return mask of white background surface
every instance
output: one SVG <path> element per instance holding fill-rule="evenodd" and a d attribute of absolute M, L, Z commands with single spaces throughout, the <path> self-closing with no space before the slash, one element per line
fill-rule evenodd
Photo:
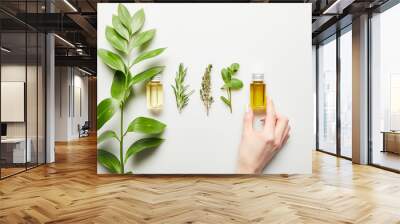
<path fill-rule="evenodd" d="M 24 95 L 25 91 L 24 86 L 24 82 L 1 82 L 1 108 L 5 108 L 1 110 L 1 122 L 24 122 Z"/>
<path fill-rule="evenodd" d="M 151 65 L 166 65 L 163 75 L 165 107 L 162 113 L 158 115 L 151 114 L 147 111 L 144 85 L 135 86 L 136 95 L 127 106 L 125 114 L 126 127 L 136 116 L 151 116 L 164 122 L 168 125 L 163 137 L 167 140 L 158 149 L 146 151 L 129 160 L 125 169 L 138 174 L 227 174 L 235 172 L 238 147 L 240 140 L 243 115 L 249 103 L 249 87 L 252 72 L 265 72 L 268 93 L 272 98 L 278 111 L 289 117 L 292 130 L 288 143 L 266 168 L 264 173 L 311 173 L 311 151 L 314 146 L 313 125 L 313 95 L 311 61 L 311 4 L 153 4 L 144 4 L 125 4 L 132 13 L 141 8 L 145 10 L 146 20 L 144 30 L 157 28 L 157 34 L 148 49 L 169 47 L 164 53 L 155 59 L 147 61 L 132 69 L 134 75 Z M 234 62 L 240 63 L 241 67 L 237 75 L 244 83 L 244 89 L 233 92 L 233 114 L 230 114 L 228 107 L 222 103 L 219 97 L 227 94 L 219 89 L 223 85 L 220 70 Z M 187 82 L 195 92 L 191 97 L 188 105 L 180 115 L 177 111 L 174 94 L 170 85 L 174 82 L 175 74 L 181 61 L 188 67 Z M 117 4 L 98 4 L 98 48 L 113 49 L 107 42 L 104 35 L 106 25 L 111 25 L 112 14 L 117 13 Z M 215 99 L 208 118 L 200 98 L 199 91 L 202 76 L 208 63 L 213 65 L 212 75 L 213 95 Z M 113 73 L 98 59 L 98 102 L 109 97 Z M 119 130 L 119 114 L 116 114 L 99 132 L 109 129 Z M 117 142 L 109 141 L 100 146 L 119 155 Z M 138 138 L 136 134 L 127 134 L 125 149 Z M 106 173 L 105 169 L 99 165 L 97 173 Z"/>

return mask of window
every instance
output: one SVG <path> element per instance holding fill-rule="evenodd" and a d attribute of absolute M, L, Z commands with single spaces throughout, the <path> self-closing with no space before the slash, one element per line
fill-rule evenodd
<path fill-rule="evenodd" d="M 370 117 L 371 122 L 370 129 L 372 145 L 370 153 L 370 160 L 372 164 L 396 170 L 400 170 L 400 79 L 400 65 L 399 61 L 400 43 L 400 32 L 398 32 L 398 26 L 400 19 L 400 5 L 397 5 L 379 14 L 375 14 L 371 19 L 371 61 L 372 70 L 371 73 L 371 94 L 370 102 L 371 106 Z"/>
<path fill-rule="evenodd" d="M 352 158 L 352 27 L 350 24 L 335 35 L 320 43 L 317 52 L 318 58 L 317 62 L 318 72 L 318 94 L 317 98 L 318 106 L 318 146 L 318 150 L 334 154 L 346 158 Z"/>
<path fill-rule="evenodd" d="M 342 34 L 340 37 L 340 123 L 340 151 L 341 156 L 352 158 L 352 37 L 351 26 L 342 32 Z"/>
<path fill-rule="evenodd" d="M 332 153 L 336 153 L 336 41 L 335 37 L 331 40 L 326 42 L 326 43 L 319 45 L 318 52 L 318 121 L 318 149 L 324 151 Z"/>
<path fill-rule="evenodd" d="M 400 79 L 400 73 L 398 74 L 391 74 L 390 79 L 390 130 L 400 130 Z"/>

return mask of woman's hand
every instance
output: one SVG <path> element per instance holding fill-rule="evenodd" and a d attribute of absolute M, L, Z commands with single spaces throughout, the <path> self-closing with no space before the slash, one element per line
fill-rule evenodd
<path fill-rule="evenodd" d="M 239 156 L 237 168 L 237 173 L 244 174 L 257 174 L 261 173 L 267 164 L 271 161 L 274 156 L 285 144 L 289 136 L 290 126 L 287 118 L 276 113 L 274 105 L 271 99 L 268 99 L 267 108 L 263 130 L 260 131 L 254 130 L 253 125 L 254 115 L 252 110 L 247 111 L 244 117 L 243 129 L 241 142 L 239 148 Z"/>

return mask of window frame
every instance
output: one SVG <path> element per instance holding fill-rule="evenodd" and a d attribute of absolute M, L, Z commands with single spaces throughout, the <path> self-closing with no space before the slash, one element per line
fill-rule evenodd
<path fill-rule="evenodd" d="M 341 88 L 341 66 L 340 62 L 341 58 L 340 51 L 340 37 L 346 33 L 352 31 L 352 22 L 330 36 L 316 44 L 316 151 L 322 152 L 327 154 L 346 159 L 347 160 L 351 160 L 353 158 L 342 155 L 341 150 L 341 109 L 340 107 L 341 103 L 341 99 L 340 95 L 341 91 L 340 86 Z M 331 41 L 336 41 L 336 152 L 334 153 L 324 150 L 319 147 L 319 132 L 320 134 L 319 125 L 319 98 L 320 100 L 319 91 L 319 76 L 320 78 L 319 69 L 319 53 L 318 49 L 323 42 L 325 44 Z"/>

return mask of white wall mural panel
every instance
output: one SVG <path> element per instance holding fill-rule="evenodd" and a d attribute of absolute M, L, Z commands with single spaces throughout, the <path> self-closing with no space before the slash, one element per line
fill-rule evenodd
<path fill-rule="evenodd" d="M 125 171 L 131 171 L 135 174 L 231 174 L 235 173 L 239 144 L 241 136 L 243 116 L 249 104 L 249 88 L 252 78 L 252 73 L 259 72 L 264 73 L 267 86 L 267 93 L 273 100 L 277 110 L 289 118 L 291 127 L 290 139 L 269 165 L 265 168 L 264 173 L 276 174 L 312 173 L 312 150 L 315 146 L 314 125 L 313 85 L 311 51 L 311 4 L 180 4 L 134 3 L 125 5 L 132 14 L 143 7 L 147 19 L 142 30 L 156 29 L 156 35 L 149 45 L 148 49 L 167 47 L 166 51 L 159 56 L 136 65 L 132 69 L 133 75 L 153 65 L 166 65 L 162 75 L 162 82 L 164 86 L 164 108 L 159 114 L 150 113 L 146 106 L 146 94 L 144 82 L 134 87 L 134 96 L 126 106 L 124 119 L 126 128 L 130 121 L 139 116 L 152 117 L 168 124 L 162 136 L 165 140 L 160 147 L 142 152 L 136 155 L 125 164 Z M 223 85 L 220 70 L 235 62 L 241 65 L 236 76 L 244 82 L 243 89 L 232 92 L 233 114 L 219 98 L 227 94 L 219 88 Z M 176 107 L 175 98 L 172 87 L 176 72 L 180 63 L 188 67 L 186 82 L 195 91 L 188 104 L 180 114 Z M 112 24 L 112 15 L 117 13 L 118 4 L 106 4 L 98 4 L 98 47 L 115 51 L 105 38 L 105 27 Z M 215 101 L 212 106 L 208 117 L 199 94 L 201 79 L 208 64 L 212 64 L 213 68 L 211 73 L 212 91 Z M 98 59 L 98 103 L 102 100 L 110 97 L 110 89 L 114 72 Z M 120 116 L 118 112 L 99 131 L 99 135 L 106 130 L 112 129 L 119 133 Z M 97 147 L 108 151 L 119 157 L 119 143 L 114 140 L 108 140 Z M 139 134 L 128 133 L 124 140 L 125 148 L 138 139 Z M 98 174 L 108 173 L 106 169 L 98 164 Z"/>

